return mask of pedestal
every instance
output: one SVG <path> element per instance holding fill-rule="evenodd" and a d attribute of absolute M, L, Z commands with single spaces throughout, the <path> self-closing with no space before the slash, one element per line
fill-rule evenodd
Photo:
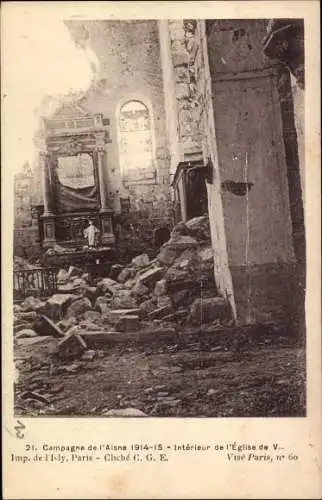
<path fill-rule="evenodd" d="M 55 233 L 55 218 L 54 214 L 45 214 L 41 216 L 41 217 L 43 224 L 44 239 L 43 242 L 43 248 L 52 248 L 56 242 Z"/>
<path fill-rule="evenodd" d="M 102 233 L 101 236 L 101 241 L 102 245 L 106 246 L 110 246 L 115 244 L 115 236 L 113 230 L 112 218 L 113 212 L 112 210 L 104 208 L 102 208 L 99 213 L 101 224 Z"/>

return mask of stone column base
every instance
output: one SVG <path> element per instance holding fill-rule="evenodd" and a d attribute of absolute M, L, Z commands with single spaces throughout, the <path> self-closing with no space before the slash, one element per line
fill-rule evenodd
<path fill-rule="evenodd" d="M 108 209 L 101 209 L 99 216 L 100 216 L 101 226 L 102 231 L 101 236 L 101 241 L 102 245 L 111 246 L 115 244 L 115 236 L 113 230 L 113 226 L 112 221 L 113 211 Z"/>
<path fill-rule="evenodd" d="M 56 242 L 55 233 L 55 216 L 52 214 L 45 214 L 41 216 L 41 218 L 43 222 L 44 238 L 43 243 L 43 248 L 52 248 Z"/>

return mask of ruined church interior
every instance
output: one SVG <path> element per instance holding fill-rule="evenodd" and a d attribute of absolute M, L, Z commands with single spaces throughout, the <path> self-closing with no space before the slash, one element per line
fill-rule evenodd
<path fill-rule="evenodd" d="M 305 271 L 306 267 L 304 213 L 305 186 L 304 163 L 304 23 L 296 19 L 194 19 L 152 20 L 68 20 L 65 24 L 74 43 L 83 50 L 90 47 L 99 63 L 90 87 L 84 92 L 65 95 L 47 112 L 55 96 L 46 97 L 39 113 L 39 126 L 34 138 L 36 162 L 29 164 L 15 177 L 14 290 L 17 335 L 26 328 L 60 339 L 60 356 L 73 349 L 94 352 L 108 330 L 110 339 L 134 334 L 137 344 L 146 335 L 151 350 L 156 336 L 179 347 L 185 334 L 190 341 L 192 328 L 204 331 L 197 342 L 228 342 L 227 349 L 235 352 L 256 337 L 264 344 L 293 335 L 297 342 L 305 343 Z M 190 410 L 182 403 L 163 405 L 147 399 L 144 411 L 159 416 L 168 415 L 238 416 L 244 412 L 256 415 L 303 415 L 305 410 L 304 388 L 289 403 L 255 401 L 253 411 L 239 401 L 230 414 L 227 408 Z M 82 340 L 67 341 L 66 333 L 78 327 Z"/>

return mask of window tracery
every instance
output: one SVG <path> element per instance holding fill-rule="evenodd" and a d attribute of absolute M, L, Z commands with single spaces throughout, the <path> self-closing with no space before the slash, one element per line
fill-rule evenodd
<path fill-rule="evenodd" d="M 155 168 L 153 158 L 153 151 L 151 117 L 148 108 L 140 101 L 133 100 L 127 102 L 121 107 L 119 117 L 119 142 L 120 164 L 122 174 L 125 181 L 132 182 L 155 181 Z"/>

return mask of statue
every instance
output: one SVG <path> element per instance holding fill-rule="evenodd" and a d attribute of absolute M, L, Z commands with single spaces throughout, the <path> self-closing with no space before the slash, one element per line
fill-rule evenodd
<path fill-rule="evenodd" d="M 84 231 L 84 237 L 87 238 L 89 248 L 91 248 L 95 246 L 95 236 L 99 234 L 99 229 L 94 225 L 93 221 L 89 221 L 89 225 Z"/>

